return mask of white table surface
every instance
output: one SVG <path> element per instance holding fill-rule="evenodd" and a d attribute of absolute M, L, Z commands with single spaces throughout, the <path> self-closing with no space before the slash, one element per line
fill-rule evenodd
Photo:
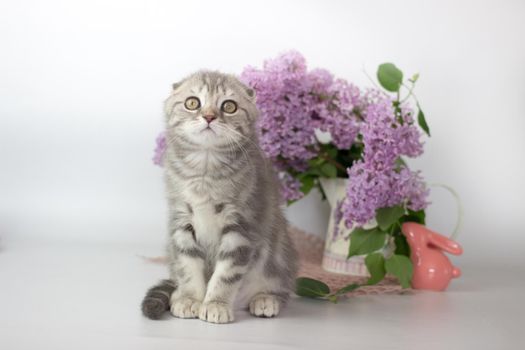
<path fill-rule="evenodd" d="M 357 349 L 361 348 L 382 349 L 522 349 L 525 279 L 524 269 L 514 264 L 503 264 L 487 269 L 477 264 L 461 266 L 465 275 L 460 279 L 453 281 L 447 293 L 416 292 L 405 295 L 390 295 L 357 297 L 334 304 L 323 301 L 295 298 L 277 319 L 256 319 L 244 311 L 237 311 L 235 323 L 226 325 L 209 324 L 199 320 L 182 320 L 167 316 L 165 320 L 151 321 L 142 317 L 139 306 L 146 289 L 159 279 L 166 276 L 164 266 L 145 263 L 137 254 L 155 255 L 159 253 L 158 247 L 44 240 L 10 240 L 2 242 L 0 254 L 0 349 L 196 349 Z"/>

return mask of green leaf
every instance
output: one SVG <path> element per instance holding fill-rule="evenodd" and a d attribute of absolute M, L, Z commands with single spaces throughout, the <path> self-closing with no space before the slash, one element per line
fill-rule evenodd
<path fill-rule="evenodd" d="M 349 258 L 355 255 L 362 255 L 371 253 L 376 251 L 384 247 L 385 242 L 386 238 L 386 233 L 381 231 L 376 228 L 370 230 L 366 230 L 361 228 L 356 228 L 350 235 L 350 246 L 349 250 L 348 257 Z"/>
<path fill-rule="evenodd" d="M 348 155 L 352 161 L 360 159 L 363 153 L 364 148 L 363 144 L 356 142 L 351 146 L 351 147 L 349 151 L 348 150 Z"/>
<path fill-rule="evenodd" d="M 410 257 L 410 248 L 408 244 L 405 236 L 401 234 L 397 235 L 395 235 L 394 240 L 395 246 L 396 246 L 394 254 Z"/>
<path fill-rule="evenodd" d="M 396 169 L 400 169 L 406 167 L 407 167 L 407 163 L 405 161 L 402 157 L 398 157 L 395 162 L 395 165 Z"/>
<path fill-rule="evenodd" d="M 377 72 L 377 76 L 378 80 L 382 87 L 391 92 L 395 92 L 399 91 L 403 78 L 403 74 L 394 64 L 390 63 L 385 63 L 380 65 Z"/>
<path fill-rule="evenodd" d="M 386 272 L 393 275 L 398 278 L 400 283 L 403 288 L 409 288 L 412 277 L 413 271 L 413 266 L 411 261 L 408 257 L 401 255 L 396 254 L 386 260 L 385 265 Z"/>
<path fill-rule="evenodd" d="M 296 279 L 296 294 L 300 296 L 312 298 L 324 297 L 330 294 L 330 290 L 328 286 L 324 283 L 318 280 L 313 279 L 305 277 L 300 277 Z"/>
<path fill-rule="evenodd" d="M 309 160 L 308 161 L 308 165 L 311 167 L 315 167 L 319 166 L 326 161 L 324 160 L 326 159 L 319 157 L 315 157 L 317 158 L 313 158 Z"/>
<path fill-rule="evenodd" d="M 352 283 L 343 287 L 338 290 L 332 295 L 337 296 L 343 295 L 352 291 L 360 287 L 360 285 L 356 283 Z"/>
<path fill-rule="evenodd" d="M 298 179 L 302 179 L 303 177 L 310 176 L 322 176 L 322 174 L 318 168 L 314 167 L 313 167 L 298 175 Z"/>
<path fill-rule="evenodd" d="M 379 253 L 374 253 L 368 255 L 365 259 L 365 263 L 368 270 L 371 276 L 367 282 L 367 284 L 372 285 L 377 283 L 381 281 L 384 277 L 386 273 L 385 268 L 385 260 L 383 254 Z"/>
<path fill-rule="evenodd" d="M 401 206 L 392 206 L 394 207 L 381 208 L 376 211 L 376 218 L 378 225 L 381 230 L 386 231 L 389 227 L 400 219 L 405 213 L 405 209 Z"/>
<path fill-rule="evenodd" d="M 300 179 L 301 184 L 300 191 L 306 195 L 307 194 L 308 194 L 313 187 L 314 185 L 314 177 L 310 176 L 307 176 Z"/>
<path fill-rule="evenodd" d="M 327 154 L 328 154 L 330 158 L 336 158 L 338 152 L 337 148 L 333 147 L 335 148 L 328 148 L 327 150 Z"/>
<path fill-rule="evenodd" d="M 326 163 L 321 166 L 321 172 L 326 176 L 330 178 L 335 178 L 337 175 L 337 170 L 336 166 L 330 163 Z"/>
<path fill-rule="evenodd" d="M 418 104 L 418 115 L 417 117 L 419 126 L 423 129 L 428 136 L 431 136 L 430 133 L 428 125 L 426 121 L 425 116 Z"/>
<path fill-rule="evenodd" d="M 426 215 L 424 209 L 422 209 L 418 211 L 414 211 L 409 209 L 407 215 L 406 215 L 402 218 L 402 222 L 415 222 L 420 224 L 425 225 L 426 219 Z"/>

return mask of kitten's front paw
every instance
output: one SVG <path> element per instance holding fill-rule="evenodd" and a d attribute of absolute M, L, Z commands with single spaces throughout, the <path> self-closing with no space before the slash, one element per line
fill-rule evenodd
<path fill-rule="evenodd" d="M 201 305 L 199 315 L 200 319 L 208 322 L 217 323 L 228 323 L 234 320 L 233 312 L 232 308 L 228 305 L 224 303 L 216 302 L 209 302 Z"/>
<path fill-rule="evenodd" d="M 197 300 L 188 297 L 184 297 L 179 299 L 173 300 L 171 303 L 171 312 L 175 317 L 182 318 L 198 318 L 199 312 L 201 306 L 201 302 Z"/>
<path fill-rule="evenodd" d="M 254 297 L 251 301 L 249 305 L 249 309 L 251 314 L 255 316 L 262 317 L 273 317 L 278 315 L 280 310 L 280 304 L 278 299 L 276 296 L 269 294 L 259 294 Z"/>

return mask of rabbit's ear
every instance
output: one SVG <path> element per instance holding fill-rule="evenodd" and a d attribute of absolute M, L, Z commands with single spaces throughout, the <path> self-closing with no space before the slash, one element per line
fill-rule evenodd
<path fill-rule="evenodd" d="M 451 254 L 458 255 L 462 254 L 463 251 L 460 245 L 454 241 L 446 237 L 441 235 L 434 232 L 428 231 L 428 239 L 429 243 Z"/>

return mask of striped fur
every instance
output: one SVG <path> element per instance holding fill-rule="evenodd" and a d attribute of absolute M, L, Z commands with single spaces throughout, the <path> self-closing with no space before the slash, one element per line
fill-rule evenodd
<path fill-rule="evenodd" d="M 265 158 L 259 147 L 254 125 L 257 115 L 254 92 L 231 75 L 205 71 L 196 73 L 177 84 L 165 104 L 167 137 L 168 146 L 164 162 L 169 216 L 168 250 L 170 279 L 178 286 L 169 297 L 172 315 L 182 318 L 198 317 L 206 321 L 218 323 L 232 322 L 234 318 L 234 306 L 248 308 L 256 316 L 272 317 L 278 314 L 293 287 L 296 271 L 296 253 L 287 234 L 287 224 L 282 211 L 279 187 L 272 167 Z M 234 113 L 229 114 L 221 110 L 221 104 L 226 100 L 234 101 L 238 108 Z M 197 110 L 187 110 L 184 102 L 189 97 L 199 98 L 200 106 Z M 217 118 L 208 124 L 203 115 L 213 115 Z M 158 313 L 144 312 L 147 318 Z"/>
<path fill-rule="evenodd" d="M 141 307 L 143 314 L 148 318 L 156 320 L 161 318 L 165 311 L 169 310 L 170 306 L 170 298 L 176 287 L 175 283 L 171 280 L 162 280 L 159 284 L 152 287 L 148 290 L 144 299 L 143 300 Z"/>

